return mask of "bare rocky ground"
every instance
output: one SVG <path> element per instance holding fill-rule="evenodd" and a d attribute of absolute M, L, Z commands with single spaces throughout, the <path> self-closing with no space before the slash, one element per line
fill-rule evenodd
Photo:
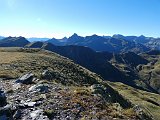
<path fill-rule="evenodd" d="M 20 119 L 33 120 L 46 119 L 44 120 L 51 119 L 62 119 L 66 120 L 75 119 L 113 119 L 113 117 L 119 119 L 138 119 L 135 114 L 132 113 L 132 117 L 126 116 L 122 113 L 122 109 L 124 109 L 117 103 L 109 103 L 111 102 L 105 100 L 101 95 L 95 94 L 93 93 L 96 88 L 89 87 L 85 87 L 65 86 L 61 84 L 42 80 L 38 80 L 33 83 L 29 84 L 16 83 L 16 80 L 3 80 L 1 81 L 1 85 L 0 87 L 5 91 L 7 100 L 7 104 L 4 109 L 10 113 L 6 114 L 4 114 L 12 119 Z M 0 119 L 5 118 L 3 114 Z M 109 97 L 108 100 L 110 100 Z"/>

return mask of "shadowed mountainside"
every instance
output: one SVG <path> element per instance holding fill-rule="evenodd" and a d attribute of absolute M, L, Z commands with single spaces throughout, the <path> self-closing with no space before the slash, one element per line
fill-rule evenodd
<path fill-rule="evenodd" d="M 52 44 L 48 43 L 43 43 L 43 44 L 38 42 L 41 46 L 40 48 L 55 52 L 71 59 L 75 62 L 100 75 L 106 80 L 113 81 L 118 81 L 124 83 L 128 85 L 149 91 L 156 92 L 146 81 L 142 81 L 138 71 L 136 67 L 139 65 L 145 65 L 149 63 L 149 61 L 144 58 L 143 57 L 131 52 L 124 53 L 120 54 L 116 54 L 105 52 L 96 52 L 90 49 L 90 48 L 79 46 L 56 46 Z M 36 43 L 30 43 L 25 47 L 34 48 L 35 44 Z M 136 82 L 139 81 L 141 82 Z"/>
<path fill-rule="evenodd" d="M 29 43 L 29 41 L 23 37 L 9 37 L 2 39 L 0 42 L 0 47 L 23 47 Z"/>

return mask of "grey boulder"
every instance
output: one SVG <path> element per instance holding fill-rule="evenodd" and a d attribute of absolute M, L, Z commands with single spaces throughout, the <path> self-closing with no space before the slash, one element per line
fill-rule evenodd
<path fill-rule="evenodd" d="M 49 118 L 47 116 L 43 115 L 44 113 L 42 109 L 37 109 L 39 110 L 32 111 L 30 114 L 30 118 L 31 116 L 32 120 L 49 120 Z"/>
<path fill-rule="evenodd" d="M 18 79 L 17 78 L 16 83 L 28 84 L 32 83 L 34 78 L 34 73 L 33 75 L 30 71 L 30 73 L 28 73 L 22 76 Z"/>
<path fill-rule="evenodd" d="M 37 92 L 46 93 L 50 90 L 48 90 L 49 88 L 47 84 L 41 84 L 37 85 L 34 85 L 29 88 L 29 92 Z"/>

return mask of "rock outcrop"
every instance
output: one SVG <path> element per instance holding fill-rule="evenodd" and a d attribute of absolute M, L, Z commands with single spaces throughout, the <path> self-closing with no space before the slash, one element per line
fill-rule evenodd
<path fill-rule="evenodd" d="M 29 84 L 33 82 L 34 74 L 33 75 L 30 71 L 30 73 L 28 73 L 22 76 L 18 79 L 17 78 L 16 83 Z"/>
<path fill-rule="evenodd" d="M 3 92 L 0 88 L 0 107 L 2 107 L 6 105 L 7 101 L 6 100 L 6 96 L 4 92 L 4 90 Z"/>

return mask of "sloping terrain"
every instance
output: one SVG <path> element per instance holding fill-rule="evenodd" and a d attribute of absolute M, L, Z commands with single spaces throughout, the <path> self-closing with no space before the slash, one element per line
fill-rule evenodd
<path fill-rule="evenodd" d="M 153 37 L 149 42 L 145 44 L 147 46 L 152 48 L 153 49 L 160 50 L 160 38 L 153 39 Z"/>
<path fill-rule="evenodd" d="M 134 54 L 125 55 L 127 58 L 122 57 L 125 62 L 121 62 L 117 60 L 115 64 L 119 70 L 126 71 L 124 70 L 128 71 L 125 73 L 129 73 L 130 76 L 134 75 L 137 76 L 135 80 L 134 80 L 137 85 L 145 89 L 156 93 L 160 93 L 160 60 L 160 56 L 159 51 L 155 50 L 150 51 L 145 53 L 142 53 L 137 56 L 137 55 L 133 53 Z M 122 54 L 121 56 L 123 56 Z M 114 65 L 113 63 L 112 65 Z"/>
<path fill-rule="evenodd" d="M 6 37 L 0 36 L 0 40 L 5 38 Z"/>
<path fill-rule="evenodd" d="M 74 63 L 70 60 L 61 56 L 51 52 L 38 49 L 11 48 L 10 48 L 0 48 L 0 56 L 4 55 L 0 60 L 0 86 L 1 90 L 0 95 L 3 99 L 4 105 L 1 101 L 0 115 L 0 119 L 7 119 L 8 116 L 11 119 L 25 119 L 29 120 L 33 119 L 37 120 L 42 119 L 48 120 L 49 119 L 114 119 L 133 119 L 149 119 L 153 118 L 141 110 L 141 114 L 135 109 L 133 104 L 129 101 L 125 99 L 116 91 L 106 83 L 104 83 L 100 77 L 86 69 Z"/>
<path fill-rule="evenodd" d="M 149 63 L 149 61 L 141 56 L 136 54 L 132 52 L 128 52 L 119 54 L 110 53 L 106 52 L 96 52 L 91 49 L 87 47 L 79 46 L 56 46 L 52 44 L 45 42 L 46 43 L 39 42 L 35 42 L 27 45 L 26 47 L 33 48 L 37 48 L 37 47 L 51 51 L 55 52 L 63 56 L 67 57 L 71 59 L 76 63 L 81 65 L 86 68 L 100 75 L 106 80 L 112 81 L 112 82 L 116 81 L 117 82 L 121 82 L 134 87 L 147 90 L 148 91 L 157 92 L 148 84 L 141 80 L 141 77 L 139 77 L 138 71 L 136 67 L 139 65 L 145 65 Z M 137 81 L 140 81 L 138 84 Z"/>
<path fill-rule="evenodd" d="M 30 42 L 23 37 L 8 37 L 6 38 L 5 38 L 1 40 L 0 41 L 0 47 L 23 47 L 29 43 Z"/>
<path fill-rule="evenodd" d="M 134 53 L 129 52 L 129 53 L 120 54 L 120 57 L 119 55 L 115 55 L 111 61 L 112 65 L 119 69 L 119 70 L 124 72 L 127 76 L 133 77 L 134 79 L 135 84 L 140 87 L 140 89 L 142 88 L 148 91 L 151 91 L 156 93 L 160 93 L 159 90 L 160 86 L 160 82 L 159 62 L 159 51 L 150 51 L 146 53 L 142 53 L 138 55 Z"/>
<path fill-rule="evenodd" d="M 86 68 L 101 75 L 104 79 L 107 79 L 113 81 L 116 79 L 117 81 L 121 81 L 124 76 L 123 75 L 120 71 L 110 64 L 106 59 L 110 59 L 112 58 L 112 54 L 110 53 L 104 52 L 106 53 L 98 53 L 87 47 L 79 46 L 56 46 L 52 44 L 48 43 L 37 42 L 31 43 L 24 47 L 33 48 L 40 48 L 54 52 L 71 59 L 76 63 L 81 65 Z M 114 72 L 114 76 L 113 74 Z"/>
<path fill-rule="evenodd" d="M 140 66 L 138 66 L 139 68 L 139 75 L 143 81 L 144 81 L 151 86 L 154 90 L 158 91 L 159 94 L 160 92 L 160 51 L 150 51 L 150 52 L 142 54 L 142 56 L 146 58 L 149 62 L 150 61 L 148 64 Z"/>
<path fill-rule="evenodd" d="M 121 83 L 118 83 L 114 82 L 116 83 L 106 82 L 109 84 L 116 90 L 124 97 L 130 100 L 131 102 L 132 100 L 132 103 L 137 105 L 137 107 L 140 107 L 144 109 L 144 111 L 151 115 L 155 120 L 159 120 L 160 116 L 159 111 L 160 113 L 160 95 L 144 91 L 136 89 Z"/>

